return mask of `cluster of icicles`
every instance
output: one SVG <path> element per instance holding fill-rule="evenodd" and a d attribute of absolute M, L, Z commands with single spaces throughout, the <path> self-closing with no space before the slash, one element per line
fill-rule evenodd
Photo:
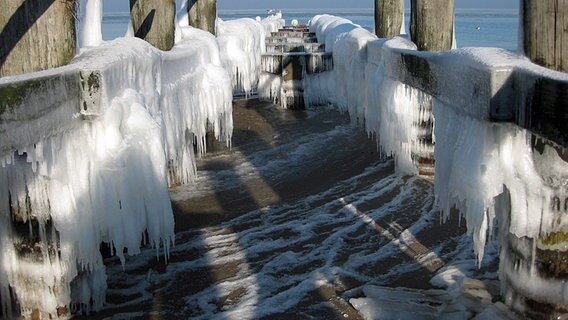
<path fill-rule="evenodd" d="M 170 52 L 158 51 L 142 40 L 127 36 L 110 42 L 101 42 L 101 2 L 90 0 L 81 6 L 86 11 L 82 16 L 96 19 L 84 19 L 79 33 L 84 47 L 81 54 L 66 68 L 70 70 L 96 70 L 100 72 L 102 97 L 99 114 L 77 115 L 57 133 L 2 157 L 0 162 L 0 293 L 3 315 L 8 318 L 18 313 L 28 318 L 35 311 L 48 318 L 56 318 L 71 311 L 87 312 L 100 309 L 105 302 L 106 276 L 100 249 L 101 243 L 106 243 L 110 254 L 118 256 L 123 264 L 128 256 L 138 254 L 143 245 L 153 246 L 159 259 L 167 259 L 170 246 L 174 244 L 174 221 L 168 190 L 170 185 L 190 183 L 196 174 L 194 147 L 200 155 L 206 152 L 206 135 L 210 132 L 229 145 L 233 129 L 232 116 L 233 91 L 251 92 L 257 80 L 261 49 L 266 31 L 284 25 L 281 17 L 273 16 L 261 21 L 245 19 L 229 22 L 219 22 L 220 38 L 186 25 L 182 14 L 176 28 L 176 44 Z M 13 310 L 16 300 L 19 310 Z M 241 57 L 232 56 L 238 51 Z"/>

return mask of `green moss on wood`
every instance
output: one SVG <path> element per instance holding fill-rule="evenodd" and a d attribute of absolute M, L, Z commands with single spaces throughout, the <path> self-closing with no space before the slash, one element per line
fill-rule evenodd
<path fill-rule="evenodd" d="M 9 84 L 0 86 L 0 116 L 7 112 L 13 112 L 16 108 L 22 104 L 23 100 L 29 92 L 41 86 L 41 80 L 30 80 L 22 82 L 13 84 Z"/>

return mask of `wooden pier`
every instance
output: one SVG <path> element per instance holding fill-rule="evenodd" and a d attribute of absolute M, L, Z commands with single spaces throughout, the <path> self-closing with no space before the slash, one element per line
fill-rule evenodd
<path fill-rule="evenodd" d="M 353 50 L 360 53 L 360 66 L 383 72 L 385 79 L 399 83 L 428 97 L 417 110 L 424 118 L 413 124 L 418 132 L 411 149 L 412 158 L 422 176 L 435 176 L 435 120 L 432 100 L 442 103 L 461 116 L 484 124 L 507 125 L 526 130 L 532 137 L 527 146 L 535 156 L 549 147 L 568 164 L 568 32 L 565 27 L 568 13 L 567 0 L 521 0 L 520 16 L 524 27 L 520 47 L 529 60 L 505 50 L 472 48 L 453 50 L 454 1 L 412 0 L 409 38 L 396 37 L 401 29 L 402 0 L 375 0 L 376 38 Z M 9 158 L 25 162 L 24 156 L 18 155 L 46 139 L 60 135 L 72 134 L 78 125 L 97 120 L 114 93 L 137 85 L 120 69 L 122 56 L 95 47 L 89 56 L 72 59 L 76 52 L 75 15 L 74 1 L 11 1 L 0 15 L 0 137 L 0 159 Z M 506 205 L 497 215 L 503 224 L 502 256 L 516 265 L 501 265 L 505 302 L 518 313 L 536 318 L 551 319 L 568 314 L 566 298 L 550 293 L 555 299 L 543 299 L 540 293 L 517 282 L 524 270 L 534 270 L 533 277 L 556 286 L 562 286 L 568 273 L 568 253 L 558 249 L 568 246 L 568 229 L 568 190 L 549 182 L 567 178 L 564 173 L 545 168 L 551 171 L 534 178 L 545 181 L 557 194 L 551 203 L 555 214 L 555 231 L 534 237 L 519 237 L 507 231 L 512 212 Z M 265 93 L 260 98 L 290 109 L 304 109 L 333 101 L 311 100 L 306 93 L 306 84 L 310 77 L 333 74 L 338 57 L 306 26 L 284 28 L 266 37 L 266 51 L 262 56 L 259 88 Z M 175 1 L 169 0 L 154 2 L 130 0 L 131 17 L 135 35 L 149 43 L 140 42 L 136 50 L 151 52 L 150 45 L 160 50 L 160 64 L 172 70 L 185 57 L 166 53 L 175 46 Z M 43 251 L 34 245 L 45 228 L 57 238 L 55 227 L 50 220 L 38 221 L 27 203 L 17 203 L 9 199 L 9 212 L 3 212 L 17 234 L 25 234 L 15 247 L 19 253 L 35 261 L 44 253 L 55 256 L 59 243 L 51 241 Z M 215 34 L 216 0 L 189 1 L 188 24 Z M 105 78 L 121 77 L 123 88 L 104 87 Z M 47 313 L 63 316 L 69 312 L 69 304 Z M 41 316 L 37 306 L 26 306 L 34 318 Z M 371 80 L 366 74 L 361 74 L 361 86 L 369 86 Z M 105 54 L 107 60 L 93 64 L 90 58 Z M 511 202 L 507 189 L 496 201 Z M 138 54 L 135 59 L 149 63 L 150 55 Z M 457 82 L 461 90 L 455 90 Z"/>

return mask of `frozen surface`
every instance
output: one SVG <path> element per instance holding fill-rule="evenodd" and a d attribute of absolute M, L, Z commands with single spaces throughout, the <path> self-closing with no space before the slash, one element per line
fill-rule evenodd
<path fill-rule="evenodd" d="M 99 246 L 101 242 L 108 243 L 111 251 L 124 264 L 125 256 L 139 254 L 141 243 L 156 248 L 155 254 L 167 258 L 174 236 L 174 222 L 167 185 L 190 182 L 195 173 L 194 142 L 199 153 L 205 153 L 205 135 L 210 127 L 217 138 L 229 143 L 232 132 L 232 94 L 231 79 L 221 65 L 218 45 L 213 37 L 208 37 L 198 30 L 187 29 L 183 31 L 184 41 L 180 41 L 171 52 L 160 52 L 138 38 L 124 38 L 109 42 L 80 56 L 70 68 L 100 71 L 102 97 L 99 110 L 93 113 L 73 116 L 86 120 L 76 122 L 65 130 L 20 149 L 16 153 L 3 155 L 0 170 L 0 246 L 2 254 L 0 269 L 0 287 L 4 314 L 11 314 L 9 286 L 20 303 L 22 314 L 29 316 L 33 308 L 45 315 L 56 315 L 58 307 L 67 306 L 84 311 L 100 309 L 105 299 L 106 277 Z M 14 215 L 22 222 L 22 226 L 29 226 L 29 240 L 21 235 L 10 221 Z"/>

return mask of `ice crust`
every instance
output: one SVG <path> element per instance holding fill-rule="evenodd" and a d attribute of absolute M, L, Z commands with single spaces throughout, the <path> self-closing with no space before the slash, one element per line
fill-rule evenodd
<path fill-rule="evenodd" d="M 205 152 L 205 137 L 210 127 L 217 138 L 230 143 L 232 131 L 232 80 L 221 64 L 219 45 L 213 36 L 191 27 L 180 28 L 181 37 L 172 51 L 163 53 L 137 38 L 121 38 L 84 52 L 66 70 L 91 70 L 100 72 L 102 94 L 99 109 L 86 114 L 76 113 L 70 126 L 67 114 L 62 116 L 62 129 L 10 154 L 3 154 L 0 169 L 0 246 L 2 254 L 0 269 L 0 291 L 4 315 L 11 315 L 11 295 L 17 297 L 22 314 L 29 317 L 32 310 L 37 309 L 46 317 L 57 316 L 57 308 L 64 306 L 85 312 L 100 309 L 105 300 L 106 278 L 99 245 L 105 241 L 124 264 L 127 255 L 139 254 L 141 244 L 148 244 L 156 248 L 156 255 L 166 257 L 174 240 L 174 222 L 167 185 L 189 183 L 195 174 L 194 143 L 200 154 Z M 31 243 L 19 238 L 11 220 L 16 215 L 29 226 Z M 29 252 L 22 250 L 28 247 L 36 248 Z M 32 122 L 20 125 L 36 125 Z"/>

